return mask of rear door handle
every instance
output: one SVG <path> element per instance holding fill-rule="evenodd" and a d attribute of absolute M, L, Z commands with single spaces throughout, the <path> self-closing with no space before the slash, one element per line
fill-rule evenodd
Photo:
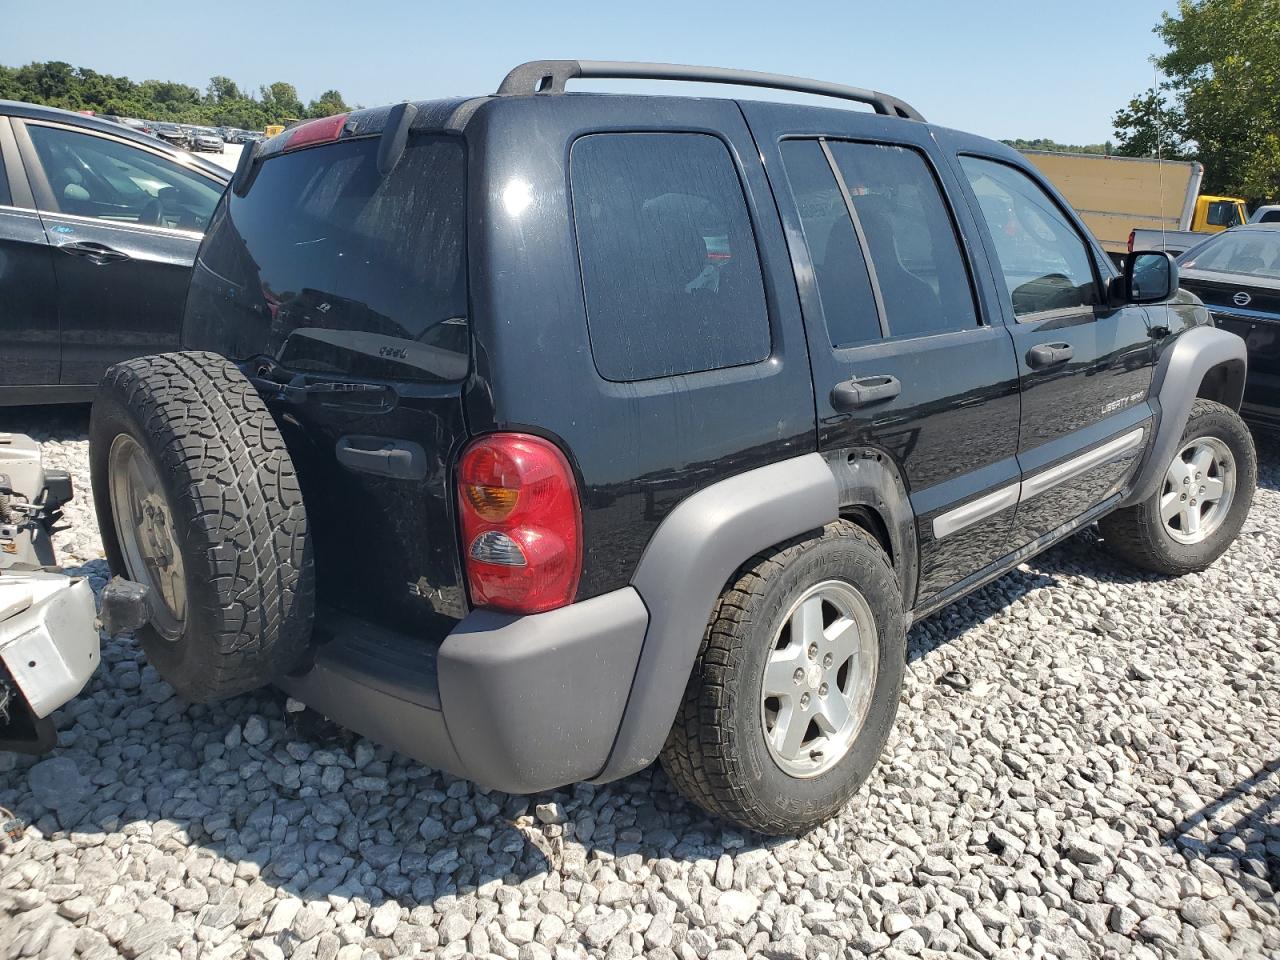
<path fill-rule="evenodd" d="M 833 406 L 838 409 L 854 409 L 896 398 L 901 394 L 901 382 L 893 375 L 881 375 L 852 379 L 838 383 L 831 390 L 830 399 Z"/>
<path fill-rule="evenodd" d="M 1033 368 L 1042 368 L 1065 363 L 1073 357 L 1073 349 L 1069 343 L 1051 343 L 1049 344 L 1040 344 L 1031 348 L 1027 355 L 1027 363 Z"/>
<path fill-rule="evenodd" d="M 110 262 L 124 261 L 132 258 L 127 254 L 103 244 L 87 241 L 78 241 L 61 244 L 56 248 L 67 254 L 85 258 L 100 265 Z"/>

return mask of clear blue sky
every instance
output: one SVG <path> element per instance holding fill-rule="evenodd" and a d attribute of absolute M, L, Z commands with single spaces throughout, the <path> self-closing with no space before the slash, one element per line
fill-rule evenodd
<path fill-rule="evenodd" d="M 294 83 L 305 102 L 334 87 L 351 103 L 369 106 L 406 99 L 491 92 L 509 67 L 523 60 L 551 58 L 629 59 L 708 64 L 804 75 L 888 91 L 912 103 L 930 120 L 995 138 L 1049 137 L 1064 143 L 1100 142 L 1112 136 L 1111 116 L 1153 80 L 1149 57 L 1162 49 L 1151 29 L 1172 0 L 1075 0 L 1066 3 L 1031 0 L 851 0 L 811 3 L 746 0 L 654 0 L 625 4 L 579 1 L 434 3 L 405 0 L 211 0 L 129 0 L 116 4 L 75 0 L 1 0 L 0 63 L 13 66 L 36 60 L 61 60 L 111 74 L 182 81 L 203 89 L 212 74 L 225 74 L 249 89 L 278 79 Z M 619 89 L 617 84 L 595 83 L 599 89 Z"/>

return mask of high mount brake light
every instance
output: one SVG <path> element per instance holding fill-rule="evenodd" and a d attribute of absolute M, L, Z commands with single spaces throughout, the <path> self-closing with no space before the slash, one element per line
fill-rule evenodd
<path fill-rule="evenodd" d="M 582 566 L 582 533 L 580 505 L 573 473 L 563 453 L 551 442 L 525 433 L 495 433 L 479 438 L 464 451 L 458 467 L 458 499 L 465 567 L 473 605 L 524 614 L 541 612 L 570 604 L 576 593 Z"/>
<path fill-rule="evenodd" d="M 306 122 L 293 128 L 289 131 L 283 150 L 288 151 L 311 145 L 337 140 L 341 136 L 348 114 L 343 113 Z"/>

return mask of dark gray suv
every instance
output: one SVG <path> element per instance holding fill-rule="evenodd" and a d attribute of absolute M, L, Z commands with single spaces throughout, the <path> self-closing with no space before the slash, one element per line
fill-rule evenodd
<path fill-rule="evenodd" d="M 1246 367 L 1243 341 L 1213 327 L 1165 253 L 1136 253 L 1122 276 L 1062 199 L 1018 153 L 997 143 L 932 125 L 894 96 L 815 81 L 695 67 L 554 60 L 517 67 L 493 96 L 402 104 L 306 122 L 246 152 L 201 248 L 186 305 L 182 351 L 116 365 L 92 413 L 94 494 L 111 568 L 151 588 L 141 640 L 157 670 L 185 697 L 211 701 L 273 681 L 312 707 L 421 760 L 514 793 L 627 776 L 660 758 L 679 789 L 707 809 L 763 832 L 796 831 L 833 814 L 870 774 L 895 718 L 903 676 L 906 627 L 1096 520 L 1110 550 L 1170 576 L 1204 570 L 1236 538 L 1254 493 L 1256 455 L 1237 414 Z M 583 76 L 708 80 L 815 92 L 874 111 L 684 97 L 565 95 L 565 82 Z"/>

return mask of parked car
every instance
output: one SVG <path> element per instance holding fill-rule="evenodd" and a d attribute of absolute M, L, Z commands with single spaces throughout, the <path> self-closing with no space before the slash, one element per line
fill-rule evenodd
<path fill-rule="evenodd" d="M 1280 217 L 1275 221 L 1252 223 L 1213 237 L 1184 254 L 1179 260 L 1182 286 L 1205 302 L 1217 326 L 1240 336 L 1247 344 L 1249 371 L 1241 410 L 1245 418 L 1258 426 L 1280 429 Z"/>
<path fill-rule="evenodd" d="M 42 754 L 57 742 L 51 714 L 81 691 L 100 661 L 99 633 L 95 623 L 95 600 L 88 578 L 63 574 L 56 566 L 50 535 L 72 493 L 70 477 L 65 471 L 43 469 L 39 445 L 28 436 L 0 432 L 0 749 Z"/>
<path fill-rule="evenodd" d="M 224 153 L 225 149 L 224 140 L 217 132 L 207 128 L 195 128 L 191 140 L 191 150 L 198 151 Z"/>
<path fill-rule="evenodd" d="M 106 367 L 119 360 L 176 346 L 189 273 L 200 239 L 230 174 L 216 166 L 119 125 L 47 107 L 0 101 L 0 264 L 0 351 L 0 405 L 89 401 Z"/>
<path fill-rule="evenodd" d="M 1249 218 L 1249 223 L 1280 223 L 1280 204 L 1270 204 L 1268 205 L 1262 205 L 1255 209 Z"/>
<path fill-rule="evenodd" d="M 186 149 L 190 147 L 190 137 L 187 131 L 178 124 L 170 123 L 160 123 L 155 126 L 154 135 L 159 139 L 172 145 Z"/>
<path fill-rule="evenodd" d="M 271 682 L 336 720 L 432 765 L 512 793 L 625 777 L 660 758 L 677 787 L 709 811 L 761 832 L 795 832 L 834 814 L 868 776 L 887 739 L 902 692 L 906 627 L 1096 520 L 1111 551 L 1163 575 L 1203 571 L 1236 537 L 1253 497 L 1257 458 L 1237 412 L 1246 368 L 1244 343 L 1213 326 L 1166 253 L 1137 253 L 1121 275 L 1064 200 L 1022 155 L 998 143 L 931 124 L 888 94 L 795 78 L 684 66 L 550 60 L 516 67 L 491 97 L 402 104 L 309 121 L 246 152 L 202 245 L 187 301 L 181 352 L 132 359 L 110 370 L 92 411 L 90 451 L 97 515 L 112 570 L 150 588 L 152 618 L 139 637 L 156 670 L 185 698 L 211 702 Z M 578 76 L 718 81 L 813 93 L 872 106 L 873 111 L 672 96 L 562 95 Z"/>

